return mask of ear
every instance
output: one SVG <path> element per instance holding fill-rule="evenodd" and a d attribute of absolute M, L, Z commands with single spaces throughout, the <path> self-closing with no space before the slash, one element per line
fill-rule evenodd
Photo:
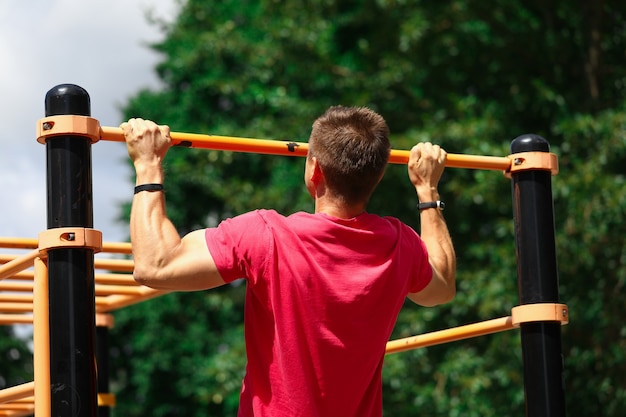
<path fill-rule="evenodd" d="M 313 164 L 311 176 L 310 180 L 316 187 L 319 183 L 323 178 L 323 174 L 320 166 L 317 160 L 317 158 L 313 157 L 311 159 L 312 164 Z"/>

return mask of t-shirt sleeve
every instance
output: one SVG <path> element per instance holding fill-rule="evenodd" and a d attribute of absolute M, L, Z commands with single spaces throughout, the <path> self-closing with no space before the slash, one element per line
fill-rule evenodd
<path fill-rule="evenodd" d="M 417 236 L 416 252 L 415 257 L 417 261 L 416 268 L 417 272 L 414 276 L 411 287 L 409 290 L 410 293 L 416 293 L 422 290 L 431 282 L 433 273 L 432 268 L 428 259 L 428 252 L 425 244 L 421 238 Z"/>
<path fill-rule="evenodd" d="M 271 234 L 263 217 L 258 211 L 254 211 L 222 221 L 216 228 L 206 228 L 205 233 L 206 243 L 218 270 L 225 282 L 231 282 L 240 278 L 246 278 L 253 280 L 261 274 L 269 253 Z"/>

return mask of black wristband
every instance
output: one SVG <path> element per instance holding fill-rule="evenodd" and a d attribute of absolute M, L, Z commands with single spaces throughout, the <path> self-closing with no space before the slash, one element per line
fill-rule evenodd
<path fill-rule="evenodd" d="M 445 206 L 445 202 L 437 200 L 439 201 L 420 203 L 416 207 L 420 210 L 432 208 L 436 208 L 440 210 L 444 210 Z"/>
<path fill-rule="evenodd" d="M 134 190 L 134 194 L 136 194 L 143 191 L 151 191 L 149 192 L 156 191 L 163 191 L 164 189 L 163 185 L 161 184 L 154 183 L 150 183 L 148 184 L 144 184 L 136 186 Z"/>

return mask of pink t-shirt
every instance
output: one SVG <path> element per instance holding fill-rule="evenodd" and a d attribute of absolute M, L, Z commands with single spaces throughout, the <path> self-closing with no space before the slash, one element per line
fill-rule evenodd
<path fill-rule="evenodd" d="M 430 282 L 432 274 L 425 245 L 416 232 L 397 219 L 364 213 L 353 219 L 343 220 L 323 214 L 297 213 L 287 217 L 270 210 L 258 210 L 224 221 L 218 227 L 206 230 L 207 246 L 224 280 L 230 282 L 238 278 L 246 278 L 248 282 L 245 309 L 245 333 L 248 362 L 240 399 L 239 417 L 276 417 L 380 417 L 382 413 L 382 367 L 385 348 L 407 293 L 420 291 Z"/>

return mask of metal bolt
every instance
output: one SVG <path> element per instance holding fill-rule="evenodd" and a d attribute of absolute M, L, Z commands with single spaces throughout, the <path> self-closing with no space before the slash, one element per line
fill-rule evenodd
<path fill-rule="evenodd" d="M 44 122 L 43 125 L 43 130 L 48 130 L 52 129 L 54 124 L 49 122 Z"/>

